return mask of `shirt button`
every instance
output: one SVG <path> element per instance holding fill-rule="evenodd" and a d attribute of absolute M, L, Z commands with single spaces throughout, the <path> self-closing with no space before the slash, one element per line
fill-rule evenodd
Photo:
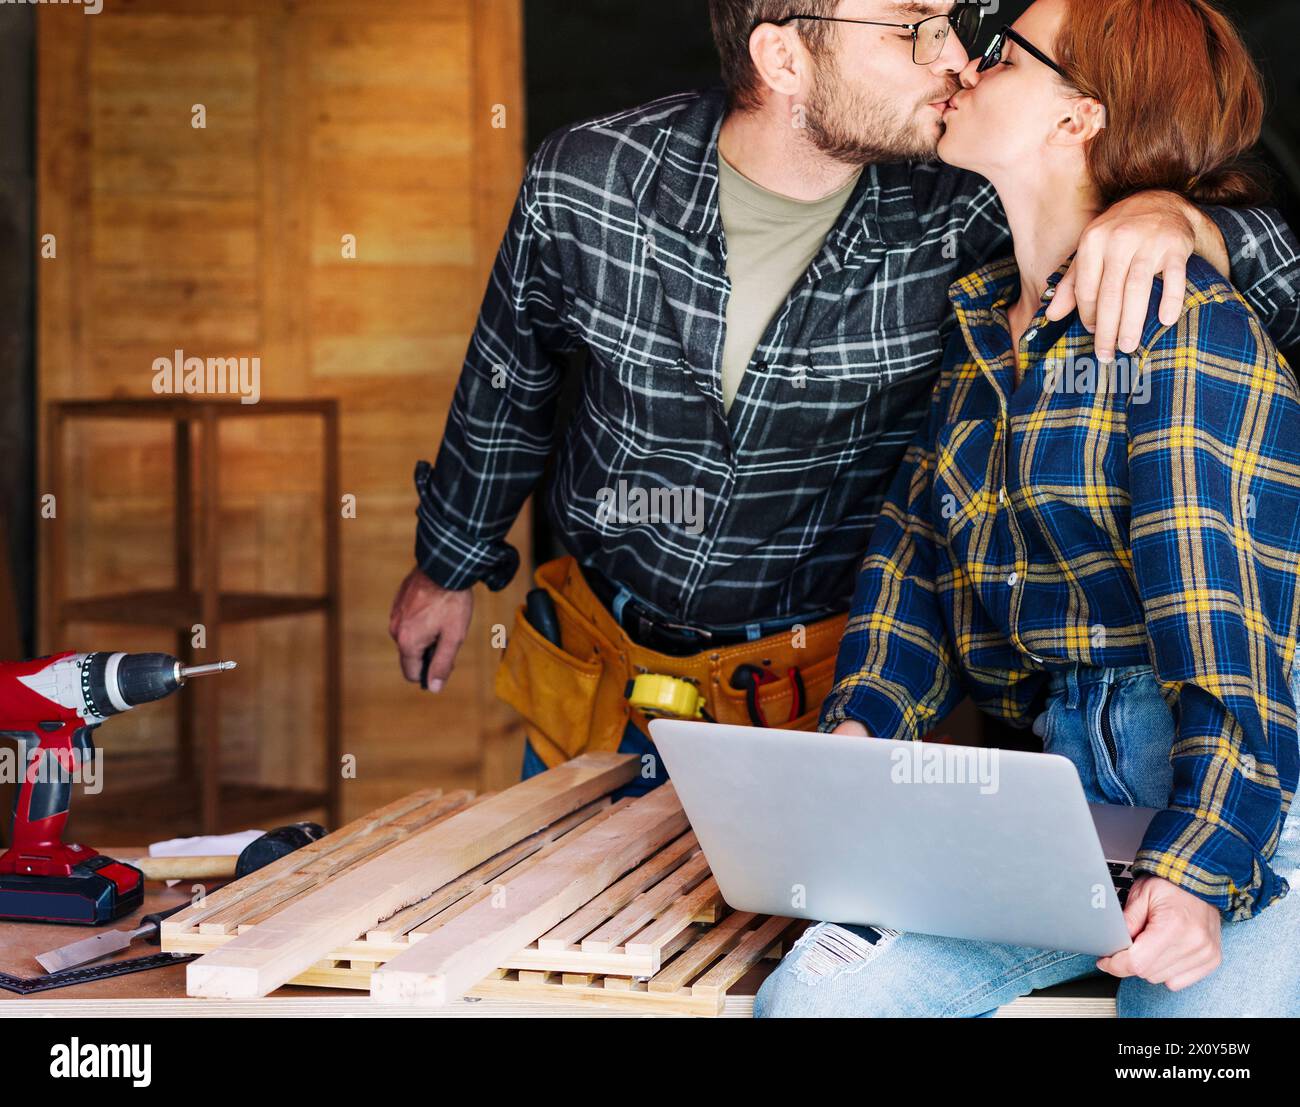
<path fill-rule="evenodd" d="M 1025 332 L 1024 339 L 1031 342 L 1038 336 L 1038 330 L 1035 328 Z"/>
<path fill-rule="evenodd" d="M 1055 287 L 1049 287 L 1045 293 L 1045 298 L 1051 299 L 1055 297 L 1057 291 Z"/>
<path fill-rule="evenodd" d="M 1005 504 L 1006 500 L 1006 489 L 1000 489 L 998 493 L 998 500 L 999 504 Z"/>
<path fill-rule="evenodd" d="M 1014 588 L 1019 582 L 1020 578 L 1018 572 L 1012 572 L 1007 579 L 1007 585 Z"/>

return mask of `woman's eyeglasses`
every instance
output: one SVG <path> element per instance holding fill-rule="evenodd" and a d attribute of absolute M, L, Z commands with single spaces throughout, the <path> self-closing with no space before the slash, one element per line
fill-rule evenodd
<path fill-rule="evenodd" d="M 1065 80 L 1070 80 L 1064 70 L 1050 57 L 1009 26 L 1004 26 L 998 32 L 985 52 L 976 70 L 981 74 L 1004 62 L 1003 55 L 1008 40 L 1015 43 L 1026 52 L 1055 71 Z"/>
<path fill-rule="evenodd" d="M 777 26 L 784 26 L 797 20 L 844 23 L 891 27 L 911 31 L 913 45 L 913 62 L 918 65 L 932 65 L 942 56 L 950 32 L 955 31 L 963 47 L 968 53 L 972 52 L 979 34 L 984 8 L 977 0 L 959 3 L 949 14 L 932 16 L 912 25 L 813 15 L 793 15 L 773 22 Z"/>

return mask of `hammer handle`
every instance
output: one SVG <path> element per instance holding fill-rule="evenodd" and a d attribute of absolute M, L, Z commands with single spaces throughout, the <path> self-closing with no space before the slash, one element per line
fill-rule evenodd
<path fill-rule="evenodd" d="M 142 871 L 146 879 L 158 881 L 176 879 L 200 879 L 229 878 L 234 876 L 238 858 L 234 854 L 213 856 L 190 856 L 158 857 L 148 856 L 124 860 Z"/>

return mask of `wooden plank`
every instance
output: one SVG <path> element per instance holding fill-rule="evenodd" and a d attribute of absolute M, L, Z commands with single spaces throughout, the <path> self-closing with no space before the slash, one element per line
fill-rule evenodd
<path fill-rule="evenodd" d="M 564 919 L 657 849 L 689 827 L 672 784 L 667 784 L 621 809 L 596 828 L 579 835 L 518 878 L 504 884 L 504 906 L 485 900 L 373 973 L 370 994 L 380 1003 L 445 1003 L 449 997 L 464 995 L 503 961 Z"/>
<path fill-rule="evenodd" d="M 683 916 L 676 906 L 678 895 L 709 876 L 707 861 L 702 854 L 697 854 L 671 876 L 641 895 L 606 923 L 583 939 L 581 946 L 584 952 L 605 953 L 656 919 L 664 916 L 666 908 L 675 921 L 673 933 L 688 926 L 693 916 Z M 692 904 L 704 903 L 708 897 L 694 896 L 691 900 Z"/>
<path fill-rule="evenodd" d="M 579 997 L 578 1002 L 566 1001 L 565 995 L 544 997 L 543 1004 L 510 991 L 510 982 L 489 981 L 481 999 L 475 989 L 476 1001 L 451 1004 L 441 1008 L 403 1007 L 378 1007 L 367 996 L 316 994 L 303 997 L 273 997 L 222 1003 L 223 1017 L 296 1019 L 333 1018 L 481 1019 L 486 1018 L 619 1018 L 674 1017 L 692 1012 L 662 1006 L 631 1003 L 602 1004 Z M 125 999 L 78 997 L 43 999 L 43 993 L 12 1002 L 0 1002 L 0 1018 L 40 1018 L 44 1017 L 125 1019 L 132 1018 L 167 1019 L 212 1017 L 212 1004 L 196 1004 L 186 997 Z M 753 996 L 727 996 L 722 1017 L 752 1018 Z M 1096 1013 L 1114 1017 L 1114 999 L 1092 1001 L 1109 1007 Z M 138 974 L 139 980 L 159 974 Z M 489 996 L 487 988 L 497 989 Z"/>
<path fill-rule="evenodd" d="M 656 921 L 625 943 L 627 951 L 634 954 L 647 954 L 661 948 L 666 941 L 692 922 L 696 915 L 703 907 L 721 899 L 720 893 L 715 880 L 710 873 L 688 896 L 677 901 L 670 909 L 659 915 Z"/>
<path fill-rule="evenodd" d="M 349 846 L 364 835 L 438 799 L 441 795 L 441 789 L 426 789 L 401 798 L 360 819 L 354 821 L 293 853 L 280 858 L 254 873 L 206 895 L 201 902 L 164 921 L 161 928 L 163 938 L 179 936 L 233 904 L 287 876 L 311 859 L 329 856 Z"/>
<path fill-rule="evenodd" d="M 44 449 L 37 452 L 37 490 L 57 496 L 57 516 L 34 529 L 39 561 L 37 627 L 39 652 L 47 653 L 64 648 L 66 628 L 60 610 L 69 585 L 68 554 L 82 534 L 67 480 L 70 459 L 64 455 L 63 418 L 49 409 L 48 402 L 86 387 L 86 282 L 94 267 L 89 264 L 91 230 L 86 214 L 91 204 L 89 185 L 92 150 L 84 129 L 90 116 L 91 86 L 88 75 L 92 20 L 61 18 L 52 6 L 44 6 L 36 13 L 37 143 L 36 221 L 39 235 L 54 234 L 58 256 L 37 262 L 37 321 L 35 403 L 39 419 L 44 412 Z"/>
<path fill-rule="evenodd" d="M 754 995 L 728 993 L 720 1010 L 706 1010 L 672 995 L 667 1006 L 645 1001 L 654 993 L 623 993 L 604 1002 L 595 988 L 561 994 L 523 995 L 511 981 L 491 980 L 478 984 L 470 994 L 478 1000 L 433 1008 L 376 1007 L 367 996 L 318 994 L 301 997 L 272 997 L 222 1003 L 223 1017 L 296 1019 L 321 1018 L 503 1018 L 648 1017 L 696 1014 L 751 1019 Z M 0 1019 L 179 1019 L 211 1017 L 212 1005 L 196 1004 L 187 998 L 110 998 L 83 994 L 80 989 L 67 989 L 64 998 L 46 999 L 44 993 L 0 1004 Z M 1114 995 L 1056 995 L 1038 992 L 999 1009 L 994 1018 L 1116 1018 Z M 157 978 L 159 974 L 142 974 L 136 979 Z"/>
<path fill-rule="evenodd" d="M 664 966 L 648 984 L 651 992 L 670 992 L 683 988 L 703 972 L 718 958 L 727 952 L 741 940 L 744 931 L 756 917 L 746 912 L 734 912 L 702 936 L 679 956 Z"/>
<path fill-rule="evenodd" d="M 220 451 L 218 422 L 209 408 L 204 410 L 201 422 L 198 503 L 199 523 L 196 568 L 200 585 L 200 623 L 206 630 L 206 647 L 212 657 L 222 658 L 220 635 L 221 553 Z M 191 692 L 195 713 L 201 833 L 217 834 L 220 815 L 221 734 L 220 729 L 221 681 L 199 681 Z"/>
<path fill-rule="evenodd" d="M 643 1014 L 715 1017 L 723 1013 L 727 997 L 717 1000 L 710 996 L 696 996 L 687 991 L 669 993 L 651 992 L 641 983 L 629 982 L 627 986 L 607 986 L 611 978 L 604 976 L 588 987 L 566 986 L 560 983 L 533 984 L 509 978 L 487 979 L 477 983 L 468 995 L 476 998 L 526 1001 L 520 1008 L 520 1017 L 536 1017 L 549 1014 L 548 1005 L 587 1004 L 599 1007 L 625 1007 Z M 450 1005 L 433 1011 L 454 1010 L 464 1005 Z M 745 997 L 749 1006 L 752 1011 L 752 997 Z"/>
<path fill-rule="evenodd" d="M 303 858 L 293 873 L 271 883 L 199 923 L 199 932 L 205 934 L 226 934 L 238 932 L 285 908 L 293 900 L 323 885 L 338 874 L 387 849 L 415 833 L 429 829 L 463 808 L 472 797 L 467 791 L 458 791 L 441 798 L 354 840 L 345 848 L 323 857 Z"/>
<path fill-rule="evenodd" d="M 437 891 L 434 895 L 395 914 L 367 932 L 366 941 L 377 943 L 400 943 L 405 946 L 410 931 L 433 918 L 448 907 L 541 850 L 545 845 L 610 808 L 609 797 L 603 797 L 497 855 Z"/>
<path fill-rule="evenodd" d="M 761 960 L 767 952 L 795 922 L 788 918 L 775 916 L 769 918 L 757 928 L 747 933 L 738 945 L 703 977 L 691 986 L 692 995 L 721 1000 L 726 991 Z"/>
<path fill-rule="evenodd" d="M 688 833 L 668 846 L 537 941 L 537 950 L 553 952 L 567 950 L 629 904 L 640 894 L 686 862 L 699 847 L 694 833 Z"/>
<path fill-rule="evenodd" d="M 477 903 L 499 892 L 503 886 L 502 879 L 497 879 L 490 885 L 485 881 L 472 892 L 412 929 L 407 936 L 410 941 L 422 940 L 462 914 Z M 608 806 L 588 818 L 578 830 L 544 843 L 536 853 L 520 861 L 500 877 L 507 881 L 512 880 L 528 872 L 556 849 L 568 844 L 579 833 L 585 834 L 618 811 L 632 800 L 624 799 L 620 803 Z"/>
<path fill-rule="evenodd" d="M 595 976 L 616 975 L 634 977 L 650 977 L 654 971 L 650 960 L 633 958 L 621 953 L 614 953 L 607 956 L 585 954 L 577 950 L 544 954 L 530 948 L 515 953 L 499 966 L 504 970 L 511 969 L 538 970 Z M 343 962 L 367 961 L 377 965 L 390 960 L 411 947 L 405 937 L 393 942 L 375 942 L 367 938 L 342 945 L 331 951 L 324 960 Z M 190 932 L 179 937 L 163 939 L 163 952 L 206 954 L 232 941 L 236 935 L 208 935 Z M 673 942 L 672 953 L 694 936 L 694 932 L 686 931 Z M 300 977 L 292 980 L 290 984 L 300 984 L 304 981 Z M 664 956 L 672 956 L 666 950 Z M 368 988 L 368 982 L 360 986 Z"/>
<path fill-rule="evenodd" d="M 418 832 L 380 856 L 346 872 L 233 941 L 187 966 L 187 993 L 195 996 L 237 998 L 264 995 L 288 982 L 338 946 L 352 940 L 385 917 L 418 900 L 531 833 L 631 780 L 637 772 L 638 760 L 632 755 L 586 754 L 458 813 L 438 826 Z M 507 953 L 526 944 L 532 937 L 515 943 Z"/>

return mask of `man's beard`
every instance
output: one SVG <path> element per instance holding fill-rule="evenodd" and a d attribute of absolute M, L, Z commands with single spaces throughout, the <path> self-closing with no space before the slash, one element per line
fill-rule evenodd
<path fill-rule="evenodd" d="M 849 87 L 832 59 L 819 66 L 805 110 L 805 128 L 812 143 L 822 153 L 842 163 L 857 166 L 878 162 L 929 161 L 937 157 L 937 138 L 922 134 L 915 114 L 905 119 L 897 106 L 883 97 L 876 97 Z M 935 102 L 958 90 L 954 87 L 950 92 L 935 97 Z"/>

